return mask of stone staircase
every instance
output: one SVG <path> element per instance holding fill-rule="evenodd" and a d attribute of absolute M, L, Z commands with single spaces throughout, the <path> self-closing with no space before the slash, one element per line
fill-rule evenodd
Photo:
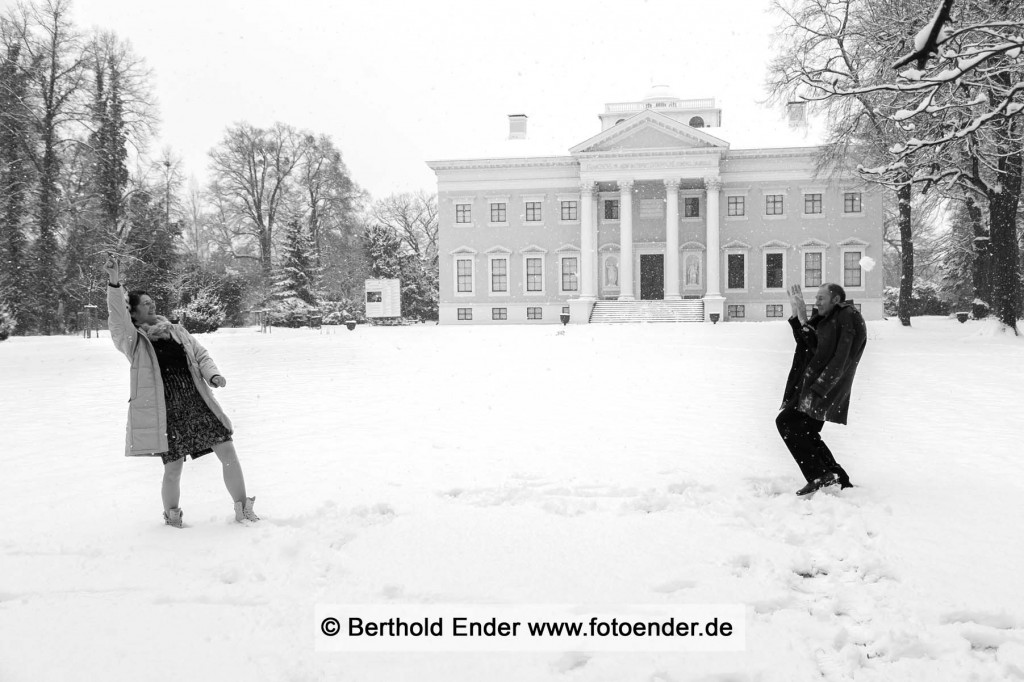
<path fill-rule="evenodd" d="M 637 301 L 597 301 L 591 313 L 590 323 L 682 322 L 704 322 L 704 310 L 703 301 L 699 299 L 684 299 L 671 301 L 659 300 Z"/>

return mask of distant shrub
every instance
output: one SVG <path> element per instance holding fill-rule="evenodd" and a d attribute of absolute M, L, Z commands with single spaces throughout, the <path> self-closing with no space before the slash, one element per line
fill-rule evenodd
<path fill-rule="evenodd" d="M 938 285 L 927 281 L 919 280 L 914 283 L 914 288 L 910 303 L 910 316 L 935 315 L 948 315 L 951 311 L 951 302 L 942 298 Z M 899 287 L 885 287 L 883 295 L 884 312 L 886 316 L 894 317 L 898 315 Z"/>
<path fill-rule="evenodd" d="M 316 308 L 297 297 L 289 297 L 268 302 L 266 306 L 268 321 L 271 326 L 298 328 L 307 325 L 309 317 Z"/>
<path fill-rule="evenodd" d="M 174 314 L 178 316 L 182 325 L 191 333 L 207 333 L 216 331 L 224 322 L 225 318 L 224 309 L 218 302 L 214 295 L 208 292 L 201 292 L 193 297 L 187 305 L 174 311 Z"/>
<path fill-rule="evenodd" d="M 365 306 L 361 301 L 357 302 L 346 298 L 335 301 L 324 301 L 321 306 L 324 315 L 323 324 L 342 324 L 347 321 L 352 320 L 362 323 L 367 321 L 365 314 Z"/>
<path fill-rule="evenodd" d="M 889 286 L 891 287 L 885 287 L 883 295 L 884 314 L 888 317 L 896 317 L 898 314 L 899 288 Z"/>

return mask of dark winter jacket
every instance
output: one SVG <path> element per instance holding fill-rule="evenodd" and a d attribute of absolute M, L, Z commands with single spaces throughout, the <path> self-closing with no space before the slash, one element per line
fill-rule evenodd
<path fill-rule="evenodd" d="M 786 385 L 782 404 L 780 409 L 794 408 L 798 407 L 804 373 L 814 353 L 817 341 L 814 329 L 821 319 L 816 312 L 803 326 L 795 316 L 788 318 L 790 323 L 796 343 L 796 347 L 790 371 L 786 381 Z"/>
<path fill-rule="evenodd" d="M 814 315 L 803 327 L 794 319 L 790 320 L 797 343 L 797 347 L 784 395 L 783 407 L 794 407 L 818 420 L 846 424 L 852 387 L 857 367 L 866 345 L 866 325 L 861 315 L 850 302 L 839 303 L 827 316 Z"/>

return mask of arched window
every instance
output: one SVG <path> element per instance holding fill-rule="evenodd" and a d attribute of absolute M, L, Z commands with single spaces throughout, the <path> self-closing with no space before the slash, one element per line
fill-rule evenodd
<path fill-rule="evenodd" d="M 693 116 L 689 121 L 689 126 L 695 128 L 703 128 L 705 125 L 703 118 L 699 116 Z"/>

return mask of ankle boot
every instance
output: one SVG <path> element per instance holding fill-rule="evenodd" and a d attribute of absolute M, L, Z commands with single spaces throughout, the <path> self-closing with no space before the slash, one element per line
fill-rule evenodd
<path fill-rule="evenodd" d="M 179 508 L 175 507 L 165 511 L 163 514 L 166 525 L 172 526 L 178 528 L 183 528 L 183 511 Z"/>
<path fill-rule="evenodd" d="M 259 517 L 254 513 L 253 508 L 255 497 L 248 497 L 241 501 L 234 502 L 235 517 L 237 522 L 242 522 L 246 521 L 253 522 L 259 521 Z"/>

